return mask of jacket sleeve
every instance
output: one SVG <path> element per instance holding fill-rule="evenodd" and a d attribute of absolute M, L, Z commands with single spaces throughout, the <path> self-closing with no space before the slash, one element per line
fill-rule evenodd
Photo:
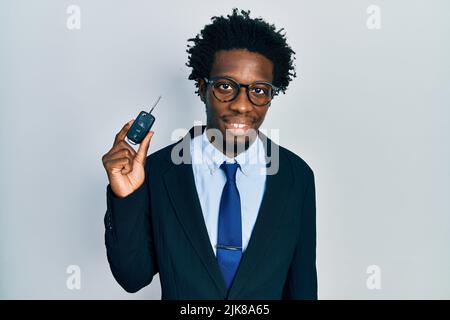
<path fill-rule="evenodd" d="M 106 230 L 105 233 L 105 242 L 108 261 L 113 275 L 116 280 L 127 292 L 134 293 L 151 283 L 154 275 L 158 273 L 153 240 L 150 212 L 150 196 L 148 183 L 146 177 L 146 181 L 136 190 L 131 194 L 123 198 L 116 197 L 108 184 L 107 189 L 107 209 L 104 221 Z"/>
<path fill-rule="evenodd" d="M 305 192 L 301 214 L 300 229 L 299 239 L 295 251 L 286 282 L 284 288 L 283 299 L 299 299 L 316 300 L 318 295 L 317 290 L 316 252 L 316 217 L 315 190 L 314 175 L 310 170 L 310 178 Z"/>

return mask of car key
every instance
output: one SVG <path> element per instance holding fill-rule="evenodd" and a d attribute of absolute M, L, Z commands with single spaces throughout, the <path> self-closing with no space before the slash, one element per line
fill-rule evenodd
<path fill-rule="evenodd" d="M 160 100 L 162 96 L 159 96 L 157 100 L 148 113 L 144 111 L 141 111 L 136 119 L 127 133 L 127 141 L 134 145 L 140 144 L 149 131 L 155 121 L 155 117 L 151 113 L 156 106 Z"/>

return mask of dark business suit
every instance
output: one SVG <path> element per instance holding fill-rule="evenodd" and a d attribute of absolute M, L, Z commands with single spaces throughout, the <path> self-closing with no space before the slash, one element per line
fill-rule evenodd
<path fill-rule="evenodd" d="M 115 279 L 127 292 L 135 292 L 150 283 L 154 275 L 159 272 L 163 299 L 317 299 L 316 250 L 316 228 L 315 189 L 313 172 L 301 158 L 284 148 L 279 147 L 279 169 L 277 174 L 267 175 L 265 192 L 255 225 L 247 248 L 243 253 L 242 259 L 234 281 L 228 293 L 208 235 L 197 194 L 191 164 L 174 164 L 171 159 L 172 149 L 183 141 L 183 139 L 148 156 L 145 170 L 147 178 L 141 187 L 125 198 L 116 198 L 108 185 L 107 190 L 107 211 L 105 217 L 105 238 L 108 260 Z M 268 139 L 267 153 L 273 149 L 274 143 Z M 190 136 L 195 130 L 191 129 Z"/>

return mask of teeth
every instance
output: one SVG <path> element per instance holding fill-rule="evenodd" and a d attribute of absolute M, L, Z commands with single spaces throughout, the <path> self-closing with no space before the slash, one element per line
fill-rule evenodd
<path fill-rule="evenodd" d="M 233 126 L 235 128 L 244 128 L 246 125 L 245 124 L 233 123 L 230 125 Z"/>

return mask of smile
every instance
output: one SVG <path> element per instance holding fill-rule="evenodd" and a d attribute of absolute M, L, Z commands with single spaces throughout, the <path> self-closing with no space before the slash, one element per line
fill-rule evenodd
<path fill-rule="evenodd" d="M 245 128 L 249 126 L 247 124 L 235 123 L 229 123 L 229 127 L 230 126 L 234 128 Z"/>
<path fill-rule="evenodd" d="M 234 119 L 224 119 L 223 121 L 224 123 L 226 131 L 227 130 L 234 135 L 245 135 L 249 130 L 253 129 L 253 122 L 248 119 L 240 119 L 236 118 Z"/>

